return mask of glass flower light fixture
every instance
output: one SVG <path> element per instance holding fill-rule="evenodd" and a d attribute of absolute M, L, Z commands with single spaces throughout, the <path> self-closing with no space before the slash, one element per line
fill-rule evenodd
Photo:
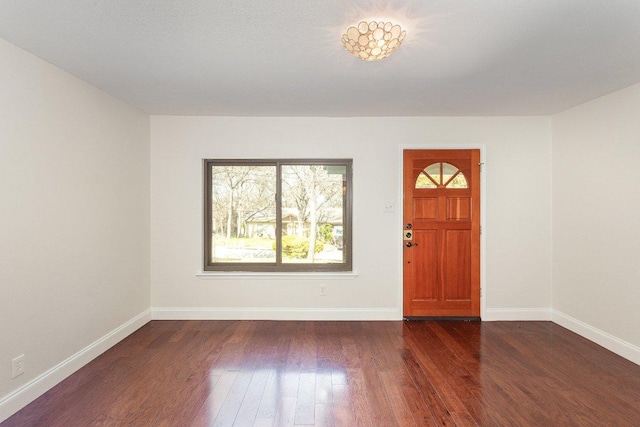
<path fill-rule="evenodd" d="M 342 42 L 347 51 L 364 60 L 371 61 L 382 59 L 387 57 L 399 47 L 406 36 L 406 32 L 399 25 L 389 22 L 379 21 L 381 22 L 373 21 L 368 22 L 362 21 L 356 26 L 349 27 L 346 32 L 342 37 Z"/>

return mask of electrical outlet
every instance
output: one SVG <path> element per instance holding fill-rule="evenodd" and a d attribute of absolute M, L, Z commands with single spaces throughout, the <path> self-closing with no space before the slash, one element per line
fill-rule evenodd
<path fill-rule="evenodd" d="M 319 288 L 319 295 L 322 296 L 327 296 L 327 285 L 325 284 L 321 284 Z"/>
<path fill-rule="evenodd" d="M 25 371 L 25 369 L 24 354 L 12 359 L 12 378 L 14 378 L 18 376 L 23 374 Z"/>

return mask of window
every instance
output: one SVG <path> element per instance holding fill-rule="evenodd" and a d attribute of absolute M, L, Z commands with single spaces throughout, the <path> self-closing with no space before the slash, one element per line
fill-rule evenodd
<path fill-rule="evenodd" d="M 458 168 L 451 164 L 447 163 L 433 163 L 425 168 L 418 176 L 415 186 L 416 189 L 433 188 L 442 188 L 442 187 L 455 189 L 468 188 L 466 177 L 464 175 Z"/>
<path fill-rule="evenodd" d="M 290 160 L 204 160 L 204 271 L 352 271 L 351 243 L 351 200 L 352 160 L 347 159 Z"/>

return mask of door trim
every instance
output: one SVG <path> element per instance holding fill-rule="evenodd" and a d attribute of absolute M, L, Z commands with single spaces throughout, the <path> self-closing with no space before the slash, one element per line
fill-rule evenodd
<path fill-rule="evenodd" d="M 423 144 L 402 144 L 399 146 L 398 159 L 398 184 L 397 182 L 398 194 L 396 204 L 399 208 L 396 213 L 397 214 L 396 237 L 395 241 L 397 265 L 400 266 L 399 270 L 398 301 L 400 312 L 403 313 L 403 251 L 401 231 L 404 225 L 403 220 L 403 171 L 404 167 L 403 160 L 403 152 L 406 150 L 436 150 L 459 149 L 480 149 L 480 161 L 483 165 L 480 175 L 480 226 L 482 231 L 480 237 L 480 315 L 481 319 L 485 317 L 486 309 L 486 297 L 488 293 L 486 277 L 486 236 L 487 232 L 486 221 L 487 217 L 486 212 L 486 202 L 487 198 L 486 183 L 487 170 L 486 163 L 486 144 L 435 144 L 425 143 Z"/>

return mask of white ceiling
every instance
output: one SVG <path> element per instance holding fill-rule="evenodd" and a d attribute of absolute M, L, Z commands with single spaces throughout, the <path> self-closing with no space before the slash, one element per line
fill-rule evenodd
<path fill-rule="evenodd" d="M 375 116 L 550 115 L 640 81 L 640 0 L 393 0 L 387 1 L 305 0 L 0 0 L 0 37 L 52 63 L 116 97 L 151 114 L 259 116 Z M 364 18 L 380 18 L 400 23 L 407 31 L 406 41 L 390 58 L 369 63 L 349 55 L 339 41 L 343 30 Z"/>

